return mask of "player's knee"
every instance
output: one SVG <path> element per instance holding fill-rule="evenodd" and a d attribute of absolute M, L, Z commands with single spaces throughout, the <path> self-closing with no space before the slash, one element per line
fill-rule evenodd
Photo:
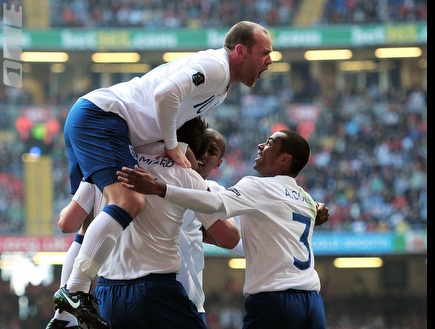
<path fill-rule="evenodd" d="M 137 216 L 145 205 L 145 195 L 127 189 L 123 187 L 119 184 L 112 184 L 107 186 L 103 190 L 103 194 L 106 199 L 107 204 L 112 204 L 118 206 L 124 210 L 133 218 Z"/>
<path fill-rule="evenodd" d="M 145 195 L 134 192 L 123 198 L 123 199 L 119 204 L 118 202 L 118 206 L 125 210 L 132 218 L 134 218 L 140 213 L 143 208 L 145 204 Z"/>
<path fill-rule="evenodd" d="M 141 211 L 145 205 L 145 195 L 137 193 L 134 198 L 131 199 L 131 206 L 130 213 L 134 219 Z"/>

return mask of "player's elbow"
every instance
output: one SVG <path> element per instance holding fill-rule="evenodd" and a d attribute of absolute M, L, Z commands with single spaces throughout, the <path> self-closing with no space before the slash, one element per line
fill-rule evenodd
<path fill-rule="evenodd" d="M 232 239 L 227 242 L 225 246 L 222 246 L 222 247 L 227 249 L 231 249 L 235 248 L 238 244 L 240 240 L 240 238 L 236 238 L 238 239 Z"/>
<path fill-rule="evenodd" d="M 221 227 L 218 232 L 212 230 L 211 233 L 215 239 L 218 246 L 223 248 L 230 249 L 234 248 L 238 243 L 240 239 L 240 233 L 237 227 L 227 221 L 217 221 L 217 222 Z M 222 227 L 226 227 L 223 230 Z"/>
<path fill-rule="evenodd" d="M 237 246 L 238 243 L 240 239 L 240 236 L 238 235 L 231 235 L 226 238 L 219 241 L 218 242 L 219 246 L 223 248 L 230 249 L 232 249 Z"/>
<path fill-rule="evenodd" d="M 66 211 L 61 211 L 58 223 L 58 226 L 62 233 L 73 233 L 77 232 L 80 228 L 82 222 L 80 221 L 75 220 L 75 218 L 71 218 Z"/>
<path fill-rule="evenodd" d="M 66 234 L 69 233 L 73 233 L 77 231 L 80 227 L 79 225 L 78 227 L 73 223 L 72 223 L 67 220 L 60 218 L 58 222 L 58 226 L 61 231 L 61 232 Z"/>

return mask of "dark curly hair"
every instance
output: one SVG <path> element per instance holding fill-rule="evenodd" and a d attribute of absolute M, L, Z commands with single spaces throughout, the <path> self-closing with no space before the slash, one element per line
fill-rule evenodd
<path fill-rule="evenodd" d="M 203 155 L 206 151 L 209 141 L 208 134 L 207 136 L 206 131 L 209 126 L 201 117 L 197 117 L 184 123 L 177 131 L 177 138 L 179 142 L 187 143 L 197 159 Z"/>

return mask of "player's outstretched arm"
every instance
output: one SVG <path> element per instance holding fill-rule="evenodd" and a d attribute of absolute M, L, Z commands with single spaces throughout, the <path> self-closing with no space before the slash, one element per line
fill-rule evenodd
<path fill-rule="evenodd" d="M 117 171 L 118 180 L 122 183 L 122 186 L 140 193 L 157 195 L 168 200 L 191 210 L 209 214 L 220 211 L 224 212 L 225 208 L 221 199 L 218 195 L 218 193 L 211 193 L 205 190 L 192 189 L 188 188 L 183 188 L 178 186 L 168 185 L 164 182 L 158 181 L 148 172 L 141 169 L 136 165 L 134 170 L 127 167 L 122 167 L 122 171 Z"/>

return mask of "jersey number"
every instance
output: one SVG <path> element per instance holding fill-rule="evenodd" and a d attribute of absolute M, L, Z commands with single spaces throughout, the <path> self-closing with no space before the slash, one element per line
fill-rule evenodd
<path fill-rule="evenodd" d="M 196 109 L 196 113 L 199 114 L 201 114 L 204 110 L 213 100 L 215 96 L 214 95 L 212 96 L 203 102 L 198 104 L 194 105 L 194 109 Z"/>
<path fill-rule="evenodd" d="M 310 227 L 311 221 L 309 217 L 294 213 L 293 215 L 293 219 L 298 222 L 305 224 L 305 228 L 303 233 L 302 234 L 299 239 L 300 242 L 303 243 L 307 250 L 308 255 L 308 259 L 306 261 L 302 261 L 294 257 L 294 263 L 295 267 L 301 270 L 305 270 L 309 268 L 311 263 L 311 255 L 310 246 L 308 242 L 308 238 Z"/>

